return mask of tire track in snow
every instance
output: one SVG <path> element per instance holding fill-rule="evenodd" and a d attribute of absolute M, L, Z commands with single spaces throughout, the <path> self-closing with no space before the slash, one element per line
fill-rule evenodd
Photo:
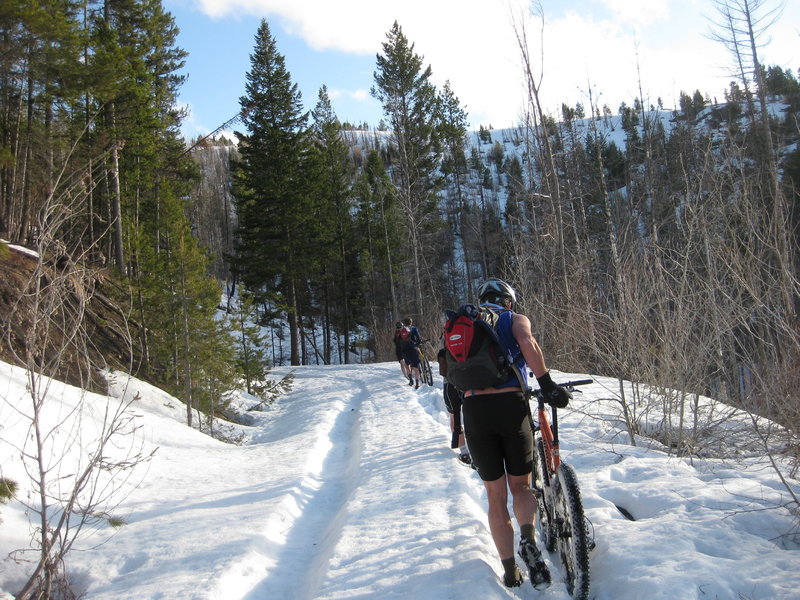
<path fill-rule="evenodd" d="M 330 391 L 315 398 L 322 410 L 331 410 L 326 404 L 341 404 L 340 409 L 325 437 L 318 438 L 307 460 L 307 471 L 291 494 L 298 516 L 291 524 L 282 541 L 282 545 L 276 556 L 275 564 L 266 577 L 244 596 L 244 600 L 262 600 L 268 598 L 313 598 L 327 571 L 327 566 L 347 515 L 345 508 L 353 491 L 358 485 L 360 473 L 361 440 L 360 431 L 360 407 L 366 394 L 366 385 L 360 378 L 354 377 L 343 382 L 332 378 L 325 389 Z M 324 457 L 314 455 L 324 451 Z M 267 532 L 274 528 L 268 525 Z"/>
<path fill-rule="evenodd" d="M 362 403 L 362 462 L 359 485 L 353 492 L 347 507 L 349 515 L 328 567 L 328 573 L 316 596 L 304 597 L 325 600 L 409 597 L 418 600 L 446 600 L 464 597 L 462 591 L 469 588 L 469 597 L 488 599 L 507 597 L 490 564 L 491 558 L 482 550 L 491 539 L 482 518 L 483 510 L 477 510 L 465 496 L 474 483 L 472 472 L 457 463 L 449 444 L 449 426 L 441 422 L 432 405 L 441 401 L 441 390 L 426 387 L 416 390 L 402 383 L 399 373 L 387 376 L 388 367 L 384 365 L 373 369 L 382 376 L 365 378 L 371 395 Z"/>

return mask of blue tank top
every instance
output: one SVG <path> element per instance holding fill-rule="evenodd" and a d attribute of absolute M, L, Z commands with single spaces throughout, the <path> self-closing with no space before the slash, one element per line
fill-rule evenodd
<path fill-rule="evenodd" d="M 517 367 L 522 378 L 523 385 L 523 389 L 528 389 L 528 370 L 519 346 L 512 332 L 513 311 L 509 310 L 504 307 L 490 303 L 481 305 L 500 313 L 496 330 L 501 343 L 506 350 L 511 354 L 514 363 Z M 520 382 L 516 373 L 512 373 L 508 381 L 502 384 L 493 386 L 497 388 L 514 387 L 520 387 Z"/>

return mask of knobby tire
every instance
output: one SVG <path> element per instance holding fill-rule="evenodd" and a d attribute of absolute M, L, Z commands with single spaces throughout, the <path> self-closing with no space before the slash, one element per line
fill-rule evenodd
<path fill-rule="evenodd" d="M 433 386 L 433 377 L 430 362 L 424 355 L 421 359 L 422 378 L 425 383 L 430 386 Z"/>
<path fill-rule="evenodd" d="M 557 544 L 567 589 L 574 600 L 588 600 L 590 579 L 589 562 L 590 540 L 586 524 L 579 486 L 575 472 L 569 464 L 560 463 L 556 479 L 553 483 L 557 532 Z"/>

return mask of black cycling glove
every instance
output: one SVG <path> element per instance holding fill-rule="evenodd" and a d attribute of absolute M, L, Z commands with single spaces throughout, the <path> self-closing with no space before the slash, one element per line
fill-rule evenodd
<path fill-rule="evenodd" d="M 557 408 L 563 408 L 567 406 L 572 396 L 568 390 L 561 386 L 554 383 L 548 371 L 542 377 L 537 377 L 537 381 L 544 396 L 546 402 L 551 406 Z"/>

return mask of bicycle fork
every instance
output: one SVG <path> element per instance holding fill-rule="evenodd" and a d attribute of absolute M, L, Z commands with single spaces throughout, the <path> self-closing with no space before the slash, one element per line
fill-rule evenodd
<path fill-rule="evenodd" d="M 554 477 L 560 463 L 560 453 L 557 424 L 557 416 L 556 409 L 552 409 L 553 417 L 553 422 L 552 427 L 548 421 L 543 407 L 539 407 L 539 426 L 545 451 L 545 458 L 548 469 L 548 478 Z"/>

